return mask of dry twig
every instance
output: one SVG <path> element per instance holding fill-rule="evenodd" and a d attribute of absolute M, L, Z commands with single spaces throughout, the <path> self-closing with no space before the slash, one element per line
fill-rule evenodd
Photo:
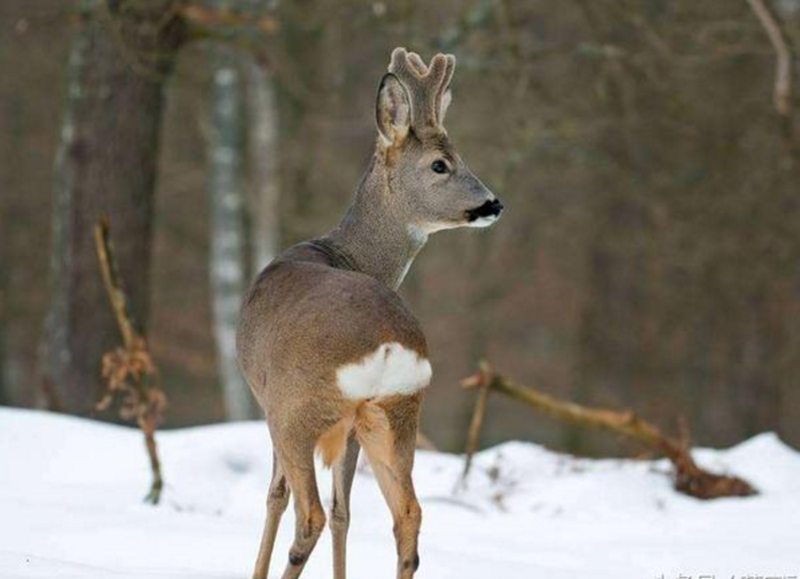
<path fill-rule="evenodd" d="M 150 355 L 145 338 L 137 331 L 128 311 L 127 299 L 120 281 L 110 238 L 108 218 L 104 216 L 95 226 L 95 243 L 104 282 L 123 340 L 122 346 L 104 355 L 102 361 L 102 374 L 107 383 L 107 388 L 102 399 L 96 405 L 97 410 L 107 409 L 118 396 L 121 401 L 120 416 L 127 420 L 135 420 L 143 433 L 153 476 L 151 487 L 145 500 L 153 504 L 159 503 L 163 482 L 155 438 L 156 427 L 166 406 L 166 398 L 160 387 L 158 373 Z"/>
<path fill-rule="evenodd" d="M 703 499 L 709 499 L 727 496 L 748 496 L 758 493 L 749 483 L 737 477 L 709 473 L 697 465 L 692 457 L 687 445 L 664 435 L 653 425 L 630 411 L 623 412 L 585 407 L 568 401 L 560 400 L 529 387 L 516 384 L 507 378 L 494 372 L 487 363 L 483 362 L 478 372 L 461 381 L 464 388 L 481 388 L 483 392 L 497 391 L 526 404 L 553 417 L 579 424 L 604 428 L 632 439 L 666 456 L 674 465 L 674 486 L 679 492 Z"/>

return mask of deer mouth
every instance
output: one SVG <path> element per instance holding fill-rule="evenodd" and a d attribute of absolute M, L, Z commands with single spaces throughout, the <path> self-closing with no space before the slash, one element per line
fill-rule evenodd
<path fill-rule="evenodd" d="M 470 226 L 475 227 L 487 227 L 496 221 L 500 216 L 504 208 L 501 202 L 495 198 L 484 203 L 478 207 L 466 211 L 467 220 Z"/>

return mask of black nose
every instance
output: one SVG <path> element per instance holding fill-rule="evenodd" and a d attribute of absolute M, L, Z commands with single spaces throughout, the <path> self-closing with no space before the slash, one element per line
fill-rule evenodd
<path fill-rule="evenodd" d="M 495 217 L 500 215 L 504 207 L 500 201 L 497 198 L 487 201 L 478 207 L 467 211 L 468 218 L 470 222 L 485 217 Z"/>

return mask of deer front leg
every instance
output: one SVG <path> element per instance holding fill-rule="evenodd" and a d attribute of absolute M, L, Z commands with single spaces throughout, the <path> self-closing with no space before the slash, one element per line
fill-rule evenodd
<path fill-rule="evenodd" d="M 360 448 L 354 433 L 350 433 L 345 452 L 333 468 L 333 495 L 331 513 L 329 525 L 331 529 L 333 541 L 333 557 L 334 579 L 346 579 L 346 544 L 350 515 L 350 494 L 354 478 Z"/>
<path fill-rule="evenodd" d="M 411 476 L 414 460 L 417 426 L 421 395 L 398 396 L 364 407 L 356 423 L 358 439 L 364 449 L 394 520 L 394 529 L 398 558 L 397 579 L 412 579 L 419 565 L 418 538 L 421 521 L 421 509 L 417 500 Z"/>

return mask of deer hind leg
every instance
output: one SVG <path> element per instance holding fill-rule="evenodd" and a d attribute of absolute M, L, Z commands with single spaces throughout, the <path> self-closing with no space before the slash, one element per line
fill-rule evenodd
<path fill-rule="evenodd" d="M 393 516 L 398 559 L 397 579 L 411 579 L 419 566 L 419 558 L 417 549 L 418 537 L 421 521 L 421 511 L 415 492 L 411 475 L 413 467 L 417 426 L 421 395 L 396 396 L 377 402 L 367 403 L 361 408 L 355 425 L 358 439 L 366 453 L 382 492 Z"/>
<path fill-rule="evenodd" d="M 330 525 L 333 541 L 333 557 L 334 579 L 346 579 L 346 542 L 350 516 L 350 496 L 360 448 L 354 432 L 350 432 L 346 448 L 343 454 L 333 466 L 333 494 L 330 521 Z"/>
<path fill-rule="evenodd" d="M 267 497 L 267 514 L 257 560 L 253 574 L 253 579 L 266 579 L 280 520 L 288 504 L 290 493 L 285 476 L 281 468 L 274 451 L 273 452 L 273 463 L 272 478 Z"/>
<path fill-rule="evenodd" d="M 294 496 L 295 518 L 295 538 L 289 553 L 289 560 L 281 579 L 296 579 L 301 573 L 325 525 L 326 517 L 319 498 L 314 467 L 313 447 L 309 447 L 308 451 L 298 456 L 293 456 L 288 460 L 284 457 L 279 457 L 283 465 L 288 484 Z"/>

